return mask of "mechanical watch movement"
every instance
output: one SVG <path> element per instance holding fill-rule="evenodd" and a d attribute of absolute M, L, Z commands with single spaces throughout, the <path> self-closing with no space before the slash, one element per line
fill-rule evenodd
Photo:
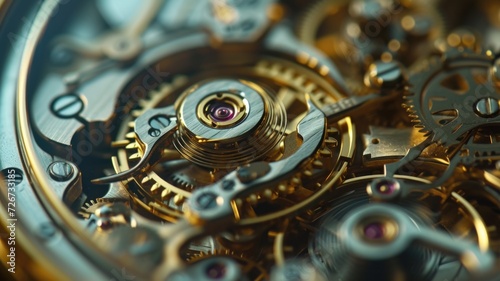
<path fill-rule="evenodd" d="M 90 0 L 0 0 L 0 70 L 0 196 L 2 280 L 206 280 L 231 281 L 422 280 L 431 281 L 500 280 L 500 4 L 493 0 L 312 0 Z"/>

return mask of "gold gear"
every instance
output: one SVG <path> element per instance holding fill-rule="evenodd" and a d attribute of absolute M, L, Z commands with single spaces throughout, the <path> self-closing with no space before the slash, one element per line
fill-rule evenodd
<path fill-rule="evenodd" d="M 267 190 L 236 201 L 237 205 L 244 209 L 252 209 L 258 202 L 280 199 L 282 203 L 289 207 L 320 190 L 324 192 L 331 188 L 332 184 L 341 176 L 342 167 L 336 163 L 342 158 L 349 158 L 352 154 L 354 144 L 353 131 L 349 118 L 337 124 L 330 124 L 322 144 L 315 156 L 307 163 L 304 171 L 299 172 L 288 181 L 280 183 L 274 190 Z M 182 170 L 188 174 L 180 175 L 173 174 L 168 178 L 164 178 L 154 171 L 150 171 L 144 176 L 136 176 L 131 184 L 136 184 L 141 194 L 145 194 L 157 199 L 150 202 L 145 203 L 136 196 L 132 196 L 136 203 L 152 209 L 163 218 L 169 221 L 174 221 L 182 215 L 182 206 L 185 200 L 190 197 L 192 189 L 215 181 L 223 176 L 226 172 L 215 169 L 210 170 L 196 166 L 190 166 L 191 171 Z M 329 84 L 323 80 L 313 81 L 305 75 L 293 69 L 292 64 L 282 61 L 262 60 L 255 65 L 251 71 L 256 75 L 289 87 L 281 87 L 284 102 L 289 102 L 288 107 L 300 106 L 297 100 L 288 97 L 307 92 L 316 103 L 321 105 L 331 103 L 341 98 L 340 94 Z M 118 156 L 113 162 L 117 172 L 128 169 L 132 164 L 142 156 L 142 151 L 133 131 L 134 122 L 130 122 L 127 131 L 121 133 L 127 139 L 117 142 L 125 149 L 119 149 Z M 152 92 L 148 100 L 143 100 L 138 104 L 142 107 L 131 112 L 133 117 L 139 116 L 146 110 L 155 106 L 174 92 L 186 85 L 187 80 L 183 75 L 173 79 L 172 83 L 163 85 L 158 91 Z M 281 146 L 274 154 L 286 157 L 293 152 L 298 145 L 295 135 L 287 139 L 286 147 Z M 301 117 L 297 116 L 287 129 L 287 133 L 291 133 L 293 128 Z M 249 218 L 242 223 L 262 222 L 262 219 Z M 175 151 L 169 149 L 166 153 L 176 158 Z M 275 217 L 271 215 L 262 217 L 264 221 Z M 277 214 L 286 214 L 286 211 L 281 211 Z M 274 156 L 267 160 L 278 159 Z M 326 181 L 321 183 L 321 177 Z"/>
<path fill-rule="evenodd" d="M 243 254 L 238 254 L 228 249 L 215 249 L 213 253 L 200 252 L 188 258 L 188 264 L 194 264 L 203 260 L 215 257 L 227 257 L 235 261 L 240 264 L 242 270 L 242 274 L 250 280 L 269 280 L 269 273 L 264 266 L 261 265 L 260 262 L 248 258 Z"/>
<path fill-rule="evenodd" d="M 445 33 L 445 23 L 434 4 L 430 2 L 410 1 L 370 1 L 374 4 L 380 5 L 380 15 L 375 18 L 364 18 L 365 14 L 357 10 L 367 9 L 361 7 L 364 1 L 332 0 L 319 0 L 310 5 L 303 14 L 296 29 L 297 35 L 301 41 L 316 47 L 333 60 L 343 75 L 347 87 L 353 94 L 364 95 L 373 91 L 363 83 L 363 76 L 371 63 L 378 60 L 386 62 L 399 59 L 408 68 L 424 54 L 428 54 L 435 47 L 431 44 Z M 404 38 L 395 38 L 386 34 L 389 25 L 401 31 L 400 34 L 404 34 Z M 358 11 L 358 18 L 352 16 L 353 11 Z M 420 26 L 417 22 L 420 18 L 422 19 Z M 428 31 L 421 34 L 424 30 Z"/>
<path fill-rule="evenodd" d="M 81 216 L 85 218 L 89 218 L 91 214 L 92 214 L 100 207 L 104 205 L 109 203 L 120 202 L 125 202 L 125 200 L 114 199 L 102 198 L 96 198 L 94 201 L 93 199 L 88 202 L 84 203 L 84 204 L 80 209 L 78 213 Z"/>
<path fill-rule="evenodd" d="M 352 156 L 354 144 L 352 121 L 348 118 L 342 120 L 338 123 L 328 125 L 327 132 L 321 145 L 316 154 L 305 165 L 305 169 L 297 173 L 289 180 L 283 182 L 274 189 L 268 189 L 256 194 L 252 194 L 246 198 L 237 199 L 236 204 L 242 209 L 248 211 L 251 217 L 242 220 L 241 224 L 250 224 L 263 222 L 298 210 L 297 205 L 302 209 L 308 202 L 318 199 L 312 195 L 316 192 L 323 193 L 330 189 L 341 176 L 346 164 L 343 159 L 347 159 Z M 151 196 L 155 200 L 142 200 L 137 196 L 132 196 L 135 202 L 145 207 L 167 221 L 175 221 L 183 214 L 182 210 L 185 200 L 190 197 L 192 189 L 214 182 L 226 174 L 223 170 L 192 166 L 183 170 L 186 174 L 178 175 L 171 175 L 167 178 L 161 176 L 154 170 L 149 171 L 146 176 L 136 176 L 133 181 L 129 181 L 128 185 L 133 184 L 137 185 L 140 195 Z M 294 69 L 292 63 L 275 59 L 275 61 L 266 59 L 257 63 L 250 69 L 246 71 L 261 78 L 272 81 L 279 85 L 282 92 L 278 91 L 277 95 L 284 100 L 285 106 L 292 108 L 300 105 L 297 99 L 303 93 L 308 93 L 313 101 L 320 105 L 333 103 L 342 97 L 331 84 L 322 79 L 311 79 L 305 74 Z M 127 139 L 116 142 L 122 145 L 113 161 L 116 172 L 128 169 L 133 163 L 142 157 L 141 145 L 137 142 L 133 128 L 134 122 L 129 122 L 128 129 L 120 134 Z M 141 109 L 137 109 L 132 112 L 132 117 L 138 117 L 147 109 L 154 107 L 168 96 L 186 86 L 187 78 L 181 76 L 173 79 L 172 83 L 163 85 L 158 91 L 151 92 L 149 99 L 140 102 Z M 290 155 L 300 144 L 296 142 L 297 138 L 292 131 L 301 118 L 300 114 L 292 120 L 286 130 L 288 134 L 292 133 L 288 139 L 276 149 L 267 160 L 273 161 Z M 278 204 L 277 198 L 283 199 L 284 208 L 269 215 L 258 216 L 254 206 L 261 202 L 271 200 Z M 168 156 L 177 157 L 173 148 L 167 148 L 164 154 Z M 312 200 L 303 200 L 309 196 Z M 344 165 L 338 163 L 343 161 Z"/>

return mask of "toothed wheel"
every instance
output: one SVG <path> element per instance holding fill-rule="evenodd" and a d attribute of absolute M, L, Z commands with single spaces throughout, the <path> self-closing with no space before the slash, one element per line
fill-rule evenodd
<path fill-rule="evenodd" d="M 417 127 L 431 136 L 433 140 L 447 146 L 458 144 L 466 138 L 472 138 L 473 130 L 500 125 L 499 108 L 500 92 L 496 84 L 494 74 L 494 59 L 490 51 L 478 54 L 466 49 L 458 50 L 452 49 L 441 58 L 430 61 L 427 69 L 410 77 L 411 86 L 406 97 L 406 108 Z M 481 129 L 483 133 L 487 129 Z"/>
<path fill-rule="evenodd" d="M 230 250 L 224 249 L 219 250 L 215 250 L 211 253 L 201 252 L 192 256 L 188 260 L 189 264 L 195 264 L 203 261 L 208 259 L 222 257 L 231 259 L 235 261 L 240 265 L 243 276 L 251 280 L 268 280 L 269 274 L 265 268 L 258 261 L 254 261 L 248 258 L 243 254 L 238 254 Z"/>
<path fill-rule="evenodd" d="M 374 1 L 362 0 L 351 1 L 341 0 L 320 0 L 313 3 L 306 10 L 298 24 L 297 33 L 300 40 L 317 48 L 332 59 L 336 64 L 343 75 L 350 90 L 357 94 L 365 94 L 370 91 L 363 82 L 363 76 L 372 62 L 379 60 L 386 62 L 394 60 L 398 60 L 408 67 L 430 53 L 433 48 L 432 43 L 443 36 L 445 28 L 443 20 L 434 3 L 426 1 L 406 1 L 378 0 Z"/>
<path fill-rule="evenodd" d="M 84 203 L 84 205 L 80 208 L 79 215 L 84 216 L 82 217 L 87 218 L 97 210 L 98 208 L 107 204 L 119 201 L 124 202 L 121 200 L 102 198 L 98 198 L 94 200 L 93 199 L 88 202 Z"/>
<path fill-rule="evenodd" d="M 264 107 L 263 115 L 255 119 L 259 111 L 250 111 L 248 117 L 236 122 L 235 126 L 252 118 L 258 122 L 257 129 L 246 132 L 242 130 L 236 135 L 229 138 L 223 134 L 224 126 L 234 121 L 216 120 L 208 113 L 208 119 L 199 119 L 208 127 L 220 126 L 213 132 L 221 131 L 211 139 L 204 139 L 199 135 L 193 134 L 190 116 L 178 115 L 179 128 L 173 136 L 172 144 L 164 148 L 159 162 L 148 170 L 146 174 L 136 176 L 127 184 L 137 203 L 149 205 L 160 211 L 158 215 L 169 221 L 175 220 L 183 214 L 183 204 L 193 191 L 218 181 L 226 175 L 237 168 L 256 161 L 274 162 L 292 156 L 302 143 L 295 128 L 307 112 L 306 93 L 318 105 L 329 104 L 342 97 L 332 86 L 321 79 L 315 73 L 287 61 L 276 59 L 256 58 L 255 62 L 250 62 L 237 66 L 221 66 L 220 76 L 225 77 L 239 77 L 248 85 L 262 89 L 259 97 Z M 237 199 L 235 203 L 241 211 L 242 224 L 264 222 L 292 212 L 302 207 L 300 203 L 305 200 L 312 200 L 317 192 L 326 192 L 341 175 L 342 163 L 342 156 L 349 158 L 352 152 L 353 140 L 349 134 L 352 130 L 349 118 L 337 123 L 326 124 L 323 140 L 316 151 L 290 179 L 281 182 L 274 187 Z M 141 107 L 132 112 L 132 117 L 119 135 L 123 138 L 115 141 L 123 147 L 118 150 L 116 172 L 127 170 L 143 157 L 142 145 L 135 135 L 133 118 L 140 116 L 149 109 L 161 106 L 181 95 L 175 106 L 180 113 L 184 109 L 182 100 L 188 101 L 195 92 L 205 87 L 203 83 L 217 83 L 219 77 L 205 76 L 202 68 L 201 73 L 191 78 L 186 75 L 178 75 L 173 77 L 171 82 L 162 86 L 159 90 L 150 93 L 150 97 L 139 103 Z M 229 95 L 220 94 L 214 104 L 227 106 L 230 114 L 237 114 L 232 108 L 239 102 Z M 201 108 L 210 108 L 210 101 L 200 100 L 200 104 L 206 102 Z M 274 202 L 276 207 L 268 208 L 266 202 Z"/>

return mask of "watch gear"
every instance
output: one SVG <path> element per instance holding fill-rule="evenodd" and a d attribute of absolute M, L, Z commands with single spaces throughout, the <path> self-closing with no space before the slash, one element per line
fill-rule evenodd
<path fill-rule="evenodd" d="M 279 114 L 274 117 L 266 116 L 262 117 L 277 120 L 265 123 L 256 132 L 260 135 L 265 136 L 265 140 L 247 133 L 242 141 L 235 141 L 235 136 L 226 143 L 224 139 L 200 141 L 180 130 L 174 136 L 173 145 L 165 148 L 163 157 L 147 175 L 138 177 L 128 185 L 133 189 L 136 184 L 139 189 L 137 201 L 152 206 L 168 220 L 173 220 L 182 215 L 183 205 L 186 199 L 190 197 L 192 191 L 221 180 L 226 175 L 236 167 L 260 160 L 273 162 L 290 156 L 300 144 L 294 140 L 296 134 L 294 126 L 300 121 L 306 108 L 306 93 L 320 105 L 339 98 L 340 94 L 327 95 L 335 88 L 323 84 L 313 73 L 279 60 L 263 59 L 255 63 L 236 67 L 229 66 L 233 75 L 241 72 L 241 77 L 247 77 L 273 90 L 275 96 L 269 97 L 268 103 L 277 103 L 276 108 Z M 348 158 L 349 154 L 341 154 L 341 150 L 352 151 L 354 143 L 348 134 L 351 130 L 349 119 L 339 124 L 327 124 L 327 129 L 321 145 L 304 167 L 304 171 L 269 188 L 238 199 L 238 204 L 241 209 L 249 211 L 255 216 L 260 212 L 257 202 L 275 201 L 277 205 L 286 204 L 281 207 L 294 211 L 294 205 L 306 199 L 327 182 L 333 182 L 340 177 L 342 173 L 332 173 L 332 169 L 341 169 L 342 164 L 337 162 L 342 156 Z M 126 170 L 135 165 L 142 156 L 141 144 L 134 132 L 137 123 L 126 121 L 124 129 L 121 134 L 125 138 L 114 141 L 125 148 L 118 150 L 116 172 Z M 189 78 L 183 75 L 173 78 L 171 83 L 162 85 L 160 89 L 151 93 L 149 98 L 140 102 L 141 107 L 132 111 L 132 116 L 141 116 L 144 111 L 157 106 L 161 102 L 167 100 L 187 86 Z M 278 218 L 271 213 L 258 220 Z M 284 196 L 288 199 L 279 204 L 277 199 Z M 277 138 L 275 143 L 269 141 L 273 136 Z M 248 155 L 234 153 L 236 149 Z M 185 123 L 179 128 L 187 128 Z M 143 197 L 139 194 L 150 194 Z M 254 219 L 248 218 L 247 223 Z M 190 86 L 199 88 L 204 86 Z M 206 151 L 202 153 L 195 151 Z M 267 130 L 271 131 L 266 135 Z"/>
<path fill-rule="evenodd" d="M 445 25 L 433 1 L 399 1 L 373 0 L 339 1 L 324 0 L 313 2 L 299 21 L 297 34 L 301 40 L 316 47 L 329 56 L 336 64 L 345 78 L 348 88 L 359 94 L 370 92 L 366 83 L 363 84 L 363 75 L 369 71 L 369 66 L 376 61 L 388 62 L 393 61 L 399 61 L 406 66 L 410 66 L 433 51 L 433 42 L 441 37 L 445 31 Z"/>
<path fill-rule="evenodd" d="M 406 107 L 417 127 L 430 134 L 433 140 L 447 146 L 459 144 L 464 138 L 470 138 L 466 134 L 486 126 L 494 126 L 497 122 L 498 92 L 494 76 L 495 69 L 493 52 L 489 51 L 479 54 L 467 49 L 452 49 L 441 57 L 431 60 L 427 69 L 413 75 L 410 79 L 411 88 L 407 97 Z M 494 146 L 489 146 L 494 150 Z"/>
<path fill-rule="evenodd" d="M 159 0 L 23 1 L 0 1 L 0 35 L 5 43 L 0 46 L 0 258 L 0 280 L 151 280 L 156 281 L 351 280 L 496 281 L 500 275 L 500 168 L 499 125 L 500 111 L 499 6 L 496 1 L 328 0 L 197 0 L 171 1 Z"/>

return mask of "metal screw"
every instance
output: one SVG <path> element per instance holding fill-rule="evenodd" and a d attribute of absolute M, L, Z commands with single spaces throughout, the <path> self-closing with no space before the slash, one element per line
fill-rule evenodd
<path fill-rule="evenodd" d="M 72 93 L 68 93 L 60 96 L 53 100 L 51 105 L 51 109 L 54 114 L 60 118 L 72 118 L 79 115 L 83 111 L 84 107 L 84 103 L 80 96 L 76 94 Z"/>
<path fill-rule="evenodd" d="M 163 115 L 155 115 L 157 116 L 153 116 L 149 121 L 149 125 L 154 129 L 161 129 L 165 128 L 170 124 L 170 120 L 167 116 Z"/>
<path fill-rule="evenodd" d="M 475 106 L 475 110 L 478 116 L 485 118 L 493 117 L 499 113 L 499 105 L 498 100 L 495 99 L 490 97 L 485 97 L 487 98 L 483 98 L 478 101 L 477 102 Z"/>
<path fill-rule="evenodd" d="M 249 169 L 250 168 L 244 167 L 242 168 L 241 168 L 237 171 L 237 175 L 239 179 L 243 182 L 248 182 L 253 180 L 252 176 L 251 178 L 251 173 Z"/>
<path fill-rule="evenodd" d="M 241 182 L 246 184 L 251 182 L 261 177 L 266 175 L 271 169 L 270 165 L 266 162 L 261 161 L 259 162 L 255 162 L 246 167 L 242 167 L 237 170 L 237 176 L 238 178 Z"/>
<path fill-rule="evenodd" d="M 217 195 L 213 193 L 203 193 L 198 197 L 196 201 L 198 205 L 201 209 L 211 209 L 215 207 L 217 205 L 216 202 Z"/>
<path fill-rule="evenodd" d="M 74 173 L 74 169 L 72 165 L 66 162 L 62 161 L 58 161 L 53 163 L 49 166 L 49 173 L 52 178 L 57 181 L 66 181 L 70 179 L 73 175 Z"/>
<path fill-rule="evenodd" d="M 234 189 L 235 183 L 233 180 L 226 180 L 222 181 L 222 189 L 226 191 L 232 191 Z"/>
<path fill-rule="evenodd" d="M 157 137 L 160 136 L 161 132 L 159 129 L 150 128 L 148 132 L 149 135 L 153 137 Z"/>

